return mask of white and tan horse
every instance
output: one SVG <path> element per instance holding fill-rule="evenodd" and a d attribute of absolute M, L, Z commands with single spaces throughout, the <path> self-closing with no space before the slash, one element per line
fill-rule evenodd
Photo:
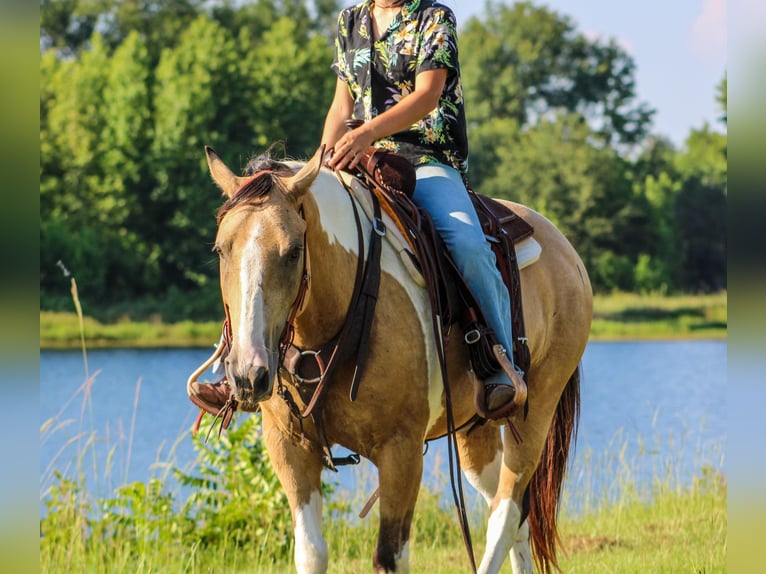
<path fill-rule="evenodd" d="M 302 348 L 318 348 L 341 329 L 351 296 L 359 248 L 351 202 L 334 173 L 322 167 L 321 151 L 306 164 L 292 164 L 294 172 L 266 172 L 238 178 L 211 149 L 206 150 L 213 179 L 229 199 L 220 211 L 215 250 L 219 253 L 221 289 L 231 322 L 233 341 L 224 365 L 241 410 L 262 409 L 263 433 L 269 455 L 287 495 L 294 524 L 296 569 L 301 573 L 324 573 L 328 566 L 328 549 L 322 534 L 321 449 L 316 429 L 306 420 L 304 441 L 285 401 L 274 393 L 279 339 L 298 292 L 306 257 L 311 278 L 306 298 L 295 322 L 295 343 Z M 463 471 L 471 484 L 482 494 L 491 510 L 480 572 L 498 572 L 509 553 L 514 573 L 532 573 L 532 546 L 538 563 L 546 572 L 555 565 L 557 508 L 570 440 L 579 410 L 579 364 L 588 337 L 592 312 L 591 286 L 581 260 L 562 234 L 545 217 L 514 203 L 513 208 L 535 227 L 535 237 L 543 249 L 539 261 L 522 271 L 524 316 L 531 353 L 528 418 L 517 416 L 514 422 L 524 440 L 519 445 L 507 431 L 503 441 L 499 425 L 484 425 L 468 435 L 462 430 L 457 439 Z M 421 480 L 423 442 L 446 433 L 445 404 L 426 292 L 418 286 L 393 247 L 384 240 L 380 291 L 371 337 L 371 350 L 355 403 L 348 398 L 353 365 L 336 369 L 323 409 L 329 444 L 339 444 L 373 461 L 379 472 L 380 524 L 373 564 L 376 572 L 408 572 L 410 526 Z M 450 388 L 457 426 L 470 419 L 475 412 L 466 351 L 463 344 L 451 343 L 448 358 Z M 236 193 L 257 178 L 266 192 L 254 197 Z"/>

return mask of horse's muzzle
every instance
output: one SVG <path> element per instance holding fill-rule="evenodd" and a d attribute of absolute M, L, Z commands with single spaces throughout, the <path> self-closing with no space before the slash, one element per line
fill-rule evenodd
<path fill-rule="evenodd" d="M 239 404 L 239 408 L 244 411 L 255 411 L 259 402 L 270 397 L 273 386 L 268 367 L 257 365 L 250 365 L 244 368 L 240 368 L 226 360 L 226 370 L 228 379 L 234 383 L 233 388 L 233 393 Z"/>

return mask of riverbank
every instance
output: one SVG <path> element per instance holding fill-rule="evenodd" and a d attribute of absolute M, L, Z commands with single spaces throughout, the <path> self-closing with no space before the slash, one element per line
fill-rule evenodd
<path fill-rule="evenodd" d="M 691 295 L 669 296 L 626 294 L 600 295 L 595 297 L 591 340 L 725 339 L 727 332 L 727 293 L 709 295 Z M 113 323 L 103 323 L 85 316 L 83 329 L 87 348 L 150 347 L 211 347 L 220 338 L 221 322 L 202 322 L 186 321 L 169 324 L 160 320 L 136 321 L 125 318 Z M 40 349 L 68 349 L 81 347 L 80 321 L 75 313 L 41 311 L 40 316 Z"/>

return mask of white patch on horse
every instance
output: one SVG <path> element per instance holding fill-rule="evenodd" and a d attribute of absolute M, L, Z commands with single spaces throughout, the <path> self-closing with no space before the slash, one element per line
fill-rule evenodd
<path fill-rule="evenodd" d="M 400 552 L 394 556 L 395 562 L 395 572 L 400 573 L 400 572 L 406 574 L 410 572 L 410 562 L 409 541 L 406 541 L 403 546 Z"/>
<path fill-rule="evenodd" d="M 312 492 L 309 503 L 299 507 L 295 513 L 295 562 L 297 571 L 301 574 L 320 574 L 326 572 L 328 564 L 328 552 L 327 545 L 322 535 L 321 528 L 322 498 L 319 492 Z"/>
<path fill-rule="evenodd" d="M 320 215 L 321 227 L 327 234 L 330 244 L 338 243 L 348 252 L 358 254 L 358 238 L 356 229 L 353 223 L 354 219 L 352 213 L 350 200 L 345 192 L 338 189 L 339 182 L 334 174 L 324 169 L 319 172 L 315 181 L 311 188 L 311 192 L 317 204 Z M 368 231 L 365 231 L 365 243 L 367 240 Z"/>
<path fill-rule="evenodd" d="M 328 235 L 331 242 L 337 242 L 350 253 L 358 254 L 358 236 L 353 221 L 352 209 L 345 192 L 341 192 L 337 178 L 333 173 L 323 169 L 319 173 L 311 189 L 320 213 L 321 226 Z M 433 338 L 425 336 L 431 332 L 430 305 L 426 291 L 416 284 L 395 248 L 387 241 L 382 242 L 381 269 L 394 278 L 405 290 L 415 309 L 421 329 L 421 335 L 425 341 L 431 342 Z M 426 363 L 429 388 L 428 398 L 429 408 L 429 421 L 426 429 L 431 428 L 442 415 L 442 385 L 435 345 L 426 343 Z M 369 221 L 360 207 L 360 217 L 364 229 L 365 247 L 366 251 L 371 226 Z M 340 203 L 339 195 L 346 196 Z"/>
<path fill-rule="evenodd" d="M 496 493 L 499 482 L 502 460 L 502 451 L 498 450 L 494 459 L 482 469 L 480 473 L 470 470 L 464 471 L 465 476 L 471 485 L 479 491 L 484 498 L 487 504 L 490 505 Z"/>
<path fill-rule="evenodd" d="M 486 540 L 486 550 L 478 571 L 481 574 L 499 572 L 502 565 L 515 540 L 515 536 L 521 515 L 520 509 L 511 498 L 501 500 L 489 519 Z"/>
<path fill-rule="evenodd" d="M 251 364 L 267 367 L 269 363 L 269 358 L 265 343 L 265 328 L 262 267 L 260 260 L 259 236 L 261 232 L 261 227 L 260 223 L 253 226 L 244 250 L 240 270 L 241 303 L 242 302 L 238 333 L 235 340 L 239 347 L 239 356 L 241 361 Z"/>
<path fill-rule="evenodd" d="M 416 284 L 397 251 L 388 241 L 384 241 L 382 245 L 381 265 L 383 270 L 391 276 L 405 291 L 415 311 L 420 327 L 420 336 L 425 342 L 426 373 L 428 385 L 429 420 L 426 429 L 430 430 L 443 413 L 442 398 L 443 387 L 436 349 L 432 335 L 431 308 L 427 293 L 423 288 Z"/>
<path fill-rule="evenodd" d="M 516 541 L 510 553 L 510 558 L 512 569 L 515 574 L 533 574 L 531 549 L 529 542 L 529 527 L 528 522 L 526 519 L 520 528 L 516 537 Z"/>

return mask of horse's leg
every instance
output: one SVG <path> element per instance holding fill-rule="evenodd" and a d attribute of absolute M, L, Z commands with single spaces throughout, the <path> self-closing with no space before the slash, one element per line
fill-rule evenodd
<path fill-rule="evenodd" d="M 396 572 L 409 572 L 409 544 L 410 530 L 421 479 L 423 466 L 422 445 L 420 441 L 413 438 L 390 441 L 380 449 L 373 460 L 378 468 L 379 474 L 380 502 L 380 523 L 378 540 L 373 559 L 375 573 Z"/>
<path fill-rule="evenodd" d="M 540 453 L 541 442 L 531 435 L 529 425 L 516 424 L 524 438 L 524 443 L 518 445 L 506 426 L 503 444 L 503 455 L 500 467 L 498 486 L 490 507 L 485 554 L 479 567 L 480 574 L 498 573 L 509 552 L 514 574 L 532 574 L 532 560 L 526 523 L 520 525 L 523 495 Z"/>
<path fill-rule="evenodd" d="M 457 436 L 461 467 L 468 481 L 483 497 L 488 505 L 491 505 L 498 487 L 502 462 L 503 448 L 499 428 L 492 424 L 486 424 L 473 430 L 470 434 L 460 433 Z"/>
<path fill-rule="evenodd" d="M 302 574 L 322 574 L 326 572 L 328 564 L 328 549 L 322 534 L 321 523 L 322 510 L 321 481 L 320 477 L 322 468 L 321 458 L 319 454 L 299 444 L 274 424 L 264 408 L 263 419 L 263 436 L 273 466 L 288 499 L 293 521 L 295 541 L 294 557 L 297 573 Z"/>
<path fill-rule="evenodd" d="M 521 503 L 512 499 L 495 501 L 500 482 L 501 474 L 509 474 L 503 464 L 504 456 L 504 447 L 500 437 L 500 429 L 495 424 L 488 424 L 474 430 L 470 435 L 458 434 L 458 446 L 460 450 L 461 465 L 468 480 L 482 495 L 491 509 L 491 515 L 487 537 L 487 548 L 478 572 L 498 572 L 509 550 L 514 574 L 532 574 L 528 534 L 528 527 L 526 522 L 519 528 Z M 506 436 L 506 440 L 514 441 L 513 437 Z"/>
<path fill-rule="evenodd" d="M 531 574 L 533 561 L 530 545 L 530 521 L 532 514 L 521 524 L 523 497 L 545 450 L 545 466 L 539 469 L 541 482 L 535 479 L 535 491 L 531 493 L 536 519 L 535 547 L 539 558 L 544 564 L 555 566 L 556 512 L 560 495 L 560 488 L 566 468 L 566 460 L 579 402 L 579 370 L 567 378 L 563 370 L 565 366 L 557 364 L 555 369 L 530 372 L 530 379 L 537 383 L 531 389 L 529 399 L 530 411 L 527 419 L 514 421 L 523 440 L 520 444 L 506 426 L 503 447 L 503 462 L 497 492 L 492 502 L 487 535 L 487 547 L 480 568 L 481 573 L 498 572 L 507 554 L 511 552 L 511 562 L 514 574 Z"/>

